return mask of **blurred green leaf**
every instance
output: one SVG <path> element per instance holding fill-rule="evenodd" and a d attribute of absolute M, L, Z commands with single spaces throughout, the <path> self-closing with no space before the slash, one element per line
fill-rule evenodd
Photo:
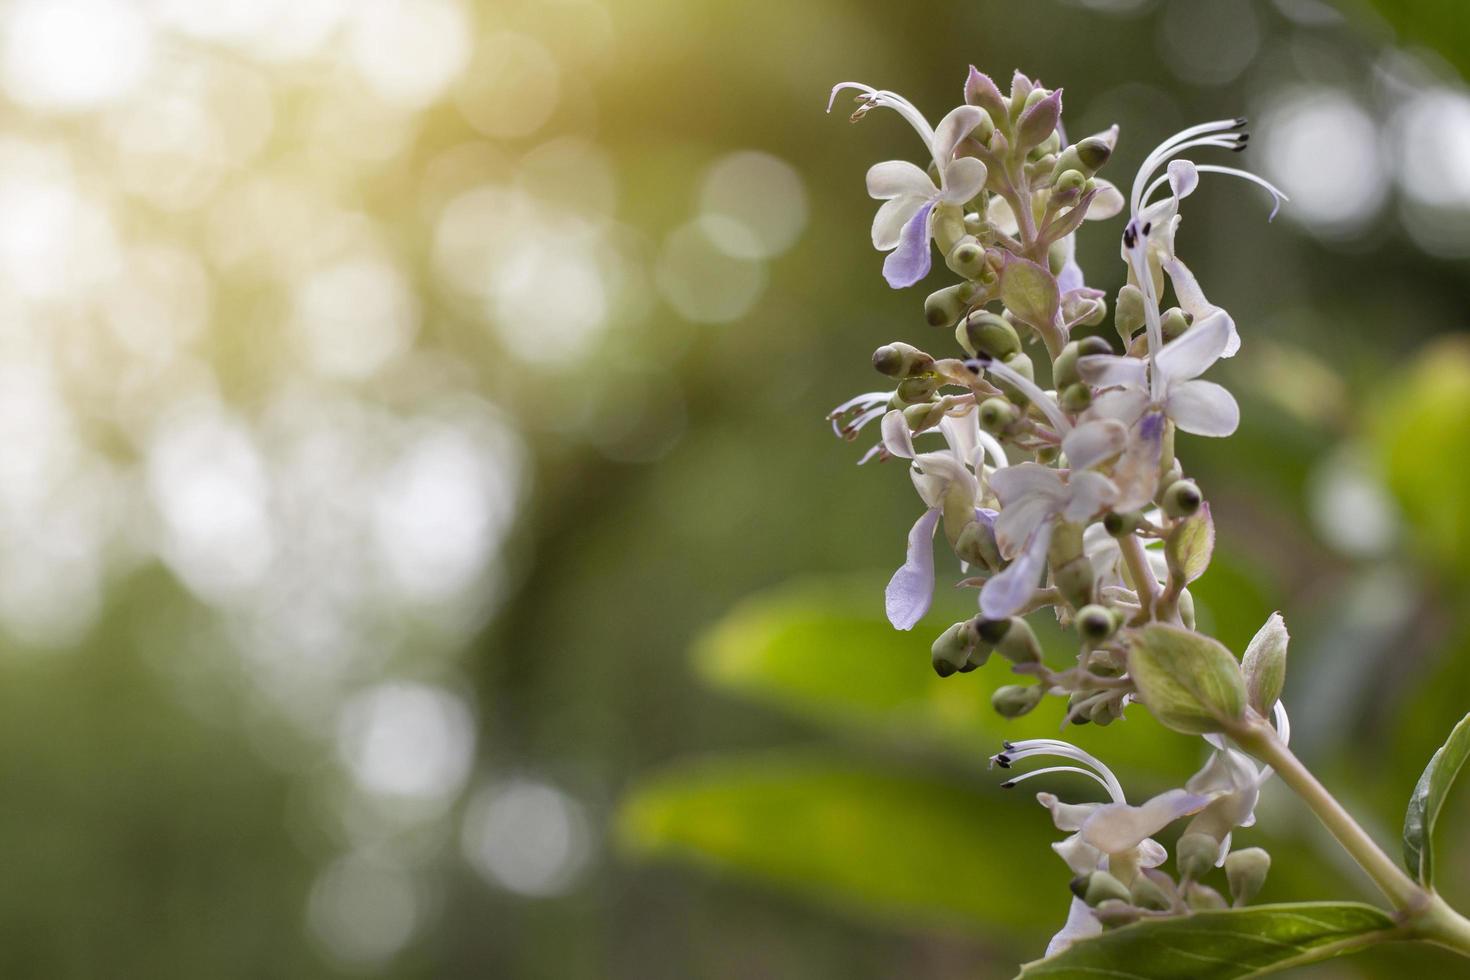
<path fill-rule="evenodd" d="M 1067 902 L 1066 870 L 1046 846 L 1056 836 L 1045 813 L 1027 797 L 982 792 L 940 777 L 880 770 L 820 755 L 797 755 L 785 750 L 779 755 L 691 763 L 653 778 L 627 798 L 618 821 L 622 841 L 636 853 L 693 859 L 713 868 L 738 872 L 842 907 L 927 926 L 963 926 L 1037 942 L 1063 920 Z"/>
<path fill-rule="evenodd" d="M 1377 10 L 1395 29 L 1402 41 L 1423 45 L 1432 49 L 1442 56 L 1464 76 L 1470 77 L 1470 18 L 1466 18 L 1465 0 L 1371 0 Z"/>
<path fill-rule="evenodd" d="M 1167 726 L 1179 732 L 1201 734 L 1226 730 L 1229 724 L 1241 718 L 1246 708 L 1246 690 L 1240 667 L 1233 654 L 1213 639 L 1190 630 L 1161 623 L 1151 623 L 1128 635 L 1128 673 L 1137 685 L 1139 694 L 1151 713 Z"/>
<path fill-rule="evenodd" d="M 1404 832 L 1405 861 L 1409 870 L 1424 884 L 1433 884 L 1433 833 L 1438 816 L 1450 789 L 1470 755 L 1470 713 L 1453 728 L 1444 744 L 1430 760 L 1411 796 L 1405 817 Z"/>
<path fill-rule="evenodd" d="M 982 671 L 940 679 L 929 665 L 929 637 L 922 626 L 912 633 L 897 631 L 882 618 L 881 587 L 861 580 L 793 584 L 743 602 L 698 641 L 695 652 L 696 669 L 711 683 L 831 727 L 871 736 L 936 745 L 978 760 L 996 751 L 1001 740 L 1057 736 L 1065 708 L 1059 699 L 1050 699 L 1024 719 L 1005 720 L 988 704 L 992 690 L 1014 679 L 997 657 Z M 1088 725 L 1069 729 L 1066 736 L 1122 770 L 1135 770 L 1158 782 L 1189 775 L 1201 762 L 1201 742 L 1168 732 L 1142 710 L 1132 710 L 1124 721 L 1104 728 Z M 1048 622 L 1048 613 L 1030 617 L 1050 659 L 1060 664 L 1076 656 L 1072 641 Z"/>
<path fill-rule="evenodd" d="M 1437 342 L 1426 349 L 1390 389 L 1400 395 L 1376 412 L 1373 438 L 1390 488 L 1398 500 L 1411 527 L 1419 550 L 1437 566 L 1461 579 L 1470 576 L 1470 490 L 1464 478 L 1463 461 L 1470 453 L 1470 343 L 1463 337 Z"/>
<path fill-rule="evenodd" d="M 1395 938 L 1395 923 L 1386 913 L 1371 906 L 1355 903 L 1316 902 L 1275 905 L 1196 913 L 1187 916 L 1135 923 L 1078 943 L 1057 955 L 1025 965 L 1017 980 L 1095 980 L 1098 976 L 1126 980 L 1227 980 L 1270 972 L 1336 956 Z"/>

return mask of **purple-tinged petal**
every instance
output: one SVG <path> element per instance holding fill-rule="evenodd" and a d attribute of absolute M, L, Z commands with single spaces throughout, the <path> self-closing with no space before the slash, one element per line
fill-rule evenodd
<path fill-rule="evenodd" d="M 878 209 L 875 215 L 871 232 L 873 246 L 880 251 L 890 251 L 899 244 L 903 230 L 913 216 L 930 198 L 922 196 L 904 196 L 885 201 Z"/>
<path fill-rule="evenodd" d="M 1051 939 L 1046 947 L 1045 956 L 1049 957 L 1064 951 L 1076 942 L 1101 934 L 1103 930 L 1102 925 L 1093 914 L 1091 908 L 1081 899 L 1073 897 L 1069 906 L 1068 916 L 1065 924 Z"/>
<path fill-rule="evenodd" d="M 898 246 L 885 260 L 883 268 L 884 277 L 892 288 L 903 288 L 914 285 L 927 275 L 931 267 L 929 218 L 935 203 L 930 200 L 917 211 L 904 227 Z"/>
<path fill-rule="evenodd" d="M 1113 419 L 1099 419 L 1078 424 L 1063 440 L 1062 449 L 1072 470 L 1089 469 L 1122 452 L 1126 446 L 1128 433 L 1125 424 Z"/>
<path fill-rule="evenodd" d="M 1106 853 L 1115 853 L 1135 849 L 1143 841 L 1182 817 L 1201 811 L 1211 802 L 1212 797 L 1189 792 L 1183 789 L 1175 789 L 1164 792 L 1137 807 L 1122 803 L 1107 804 L 1098 808 L 1084 823 L 1080 831 L 1084 840 Z"/>
<path fill-rule="evenodd" d="M 933 539 L 936 527 L 941 515 L 936 507 L 926 511 L 913 526 L 908 537 L 907 557 L 905 563 L 892 577 L 885 591 L 885 607 L 887 616 L 892 625 L 901 630 L 911 630 L 927 612 L 932 602 L 935 579 L 933 564 Z"/>
<path fill-rule="evenodd" d="M 980 592 L 979 607 L 984 618 L 992 620 L 1006 619 L 1017 613 L 1031 598 L 1038 586 L 1046 561 L 1046 556 L 1054 525 L 1051 520 L 1044 520 L 1032 533 L 1022 551 L 1010 565 L 987 581 Z"/>
<path fill-rule="evenodd" d="M 1004 115 L 1006 111 L 1004 97 L 995 82 L 987 75 L 979 71 L 971 65 L 964 88 L 964 97 L 967 104 L 980 107 L 988 111 L 993 116 Z"/>
<path fill-rule="evenodd" d="M 1148 411 L 1141 416 L 1131 430 L 1128 447 L 1115 465 L 1112 473 L 1113 479 L 1119 490 L 1119 498 L 1115 503 L 1115 508 L 1124 511 L 1137 509 L 1149 503 L 1156 492 L 1165 420 L 1163 413 L 1158 411 Z"/>

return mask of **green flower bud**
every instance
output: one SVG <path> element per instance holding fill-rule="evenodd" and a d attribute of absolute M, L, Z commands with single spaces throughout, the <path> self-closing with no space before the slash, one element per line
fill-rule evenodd
<path fill-rule="evenodd" d="M 1093 175 L 1107 163 L 1113 150 L 1113 145 L 1109 140 L 1102 136 L 1095 135 L 1087 137 L 1075 144 L 1076 153 L 1079 161 L 1087 171 L 1089 176 Z"/>
<path fill-rule="evenodd" d="M 1196 629 L 1196 617 L 1194 601 L 1188 588 L 1184 588 L 1181 592 L 1178 602 L 1178 608 L 1183 625 L 1190 630 Z"/>
<path fill-rule="evenodd" d="M 878 348 L 873 355 L 873 366 L 881 373 L 891 377 L 900 378 L 910 377 L 930 371 L 935 363 L 933 357 L 925 352 L 906 343 L 896 341 Z"/>
<path fill-rule="evenodd" d="M 1161 505 L 1167 515 L 1177 519 L 1191 516 L 1198 511 L 1203 501 L 1203 497 L 1197 485 L 1192 480 L 1178 480 L 1171 484 L 1164 493 Z"/>
<path fill-rule="evenodd" d="M 1178 307 L 1173 307 L 1163 313 L 1161 323 L 1163 339 L 1167 342 L 1176 339 L 1184 333 L 1190 325 L 1190 320 L 1182 309 Z"/>
<path fill-rule="evenodd" d="M 907 405 L 929 401 L 938 389 L 940 382 L 935 375 L 920 375 L 904 379 L 899 383 L 896 393 L 899 400 Z"/>
<path fill-rule="evenodd" d="M 1101 727 L 1105 727 L 1122 717 L 1123 707 L 1122 698 L 1113 693 L 1106 693 L 1094 697 L 1093 702 L 1087 708 L 1087 719 Z"/>
<path fill-rule="evenodd" d="M 984 430 L 994 435 L 1000 434 L 1017 420 L 1019 412 L 1013 403 L 1002 398 L 992 397 L 982 402 L 978 410 L 978 422 Z"/>
<path fill-rule="evenodd" d="M 1270 854 L 1258 846 L 1234 851 L 1226 857 L 1225 868 L 1231 894 L 1235 905 L 1244 905 L 1253 899 L 1261 890 L 1265 882 L 1271 863 Z"/>
<path fill-rule="evenodd" d="M 998 688 L 992 696 L 991 702 L 994 709 L 1000 716 L 1007 718 L 1015 718 L 1023 716 L 1035 708 L 1043 698 L 1045 693 L 1044 686 L 1039 685 L 1008 685 Z"/>
<path fill-rule="evenodd" d="M 1000 639 L 995 642 L 995 650 L 1014 664 L 1020 665 L 1040 662 L 1042 654 L 1040 643 L 1028 623 L 1022 617 L 1012 617 L 1008 628 Z M 988 623 L 981 623 L 982 631 Z"/>
<path fill-rule="evenodd" d="M 984 250 L 975 237 L 967 234 L 959 240 L 946 256 L 946 264 L 956 274 L 968 279 L 978 279 L 985 266 L 985 255 Z"/>
<path fill-rule="evenodd" d="M 1084 383 L 1078 382 L 1068 386 L 1061 391 L 1059 398 L 1059 404 L 1064 411 L 1074 415 L 1085 411 L 1092 403 L 1092 389 Z"/>
<path fill-rule="evenodd" d="M 1114 899 L 1103 900 L 1091 913 L 1105 929 L 1113 929 L 1132 924 L 1142 917 L 1142 911 L 1122 901 Z"/>
<path fill-rule="evenodd" d="M 978 311 L 969 315 L 956 330 L 956 335 L 962 347 L 973 356 L 984 353 L 1003 361 L 1021 352 L 1021 341 L 1013 325 L 1003 317 L 989 311 Z"/>
<path fill-rule="evenodd" d="M 990 233 L 992 229 L 989 223 L 982 214 L 973 212 L 965 214 L 963 221 L 965 232 L 969 235 L 979 238 Z"/>
<path fill-rule="evenodd" d="M 1024 353 L 1019 352 L 1001 360 L 1009 367 L 1028 380 L 1034 380 L 1034 368 L 1031 358 Z M 1002 380 L 998 380 L 996 386 L 1002 390 L 1011 401 L 1021 406 L 1026 406 L 1030 404 L 1029 397 L 1017 388 Z"/>
<path fill-rule="evenodd" d="M 1118 879 L 1106 871 L 1098 870 L 1086 875 L 1080 875 L 1072 879 L 1070 887 L 1074 894 L 1090 906 L 1095 907 L 1104 901 L 1113 900 L 1129 903 L 1131 896 L 1128 888 Z"/>
<path fill-rule="evenodd" d="M 1182 834 L 1176 845 L 1176 860 L 1181 877 L 1187 881 L 1196 881 L 1208 874 L 1215 865 L 1220 849 L 1220 842 L 1208 834 L 1196 832 Z"/>
<path fill-rule="evenodd" d="M 1192 881 L 1185 884 L 1184 889 L 1184 896 L 1186 904 L 1193 910 L 1202 911 L 1222 910 L 1228 907 L 1224 898 L 1214 888 Z"/>
<path fill-rule="evenodd" d="M 1167 469 L 1161 475 L 1156 488 L 1155 503 L 1161 505 L 1166 490 L 1176 482 L 1183 478 L 1182 469 L 1176 460 L 1170 462 Z"/>
<path fill-rule="evenodd" d="M 932 232 L 934 242 L 939 248 L 942 254 L 948 255 L 966 235 L 963 216 L 965 212 L 957 205 L 948 205 L 941 203 L 933 209 Z"/>
<path fill-rule="evenodd" d="M 1078 610 L 1075 619 L 1079 633 L 1090 642 L 1100 642 L 1112 635 L 1118 625 L 1118 621 L 1111 609 L 1096 604 L 1088 604 Z"/>
<path fill-rule="evenodd" d="M 945 406 L 942 401 L 916 404 L 910 405 L 903 410 L 906 422 L 912 431 L 919 432 L 937 426 L 944 416 L 945 412 Z"/>
<path fill-rule="evenodd" d="M 968 620 L 951 625 L 935 640 L 931 647 L 931 658 L 935 671 L 942 677 L 946 677 L 958 670 L 974 669 L 968 666 L 969 655 L 979 639 Z"/>
<path fill-rule="evenodd" d="M 999 620 L 980 620 L 976 626 L 976 630 L 981 640 L 993 645 L 999 643 L 1011 629 L 1014 619 L 1001 619 Z"/>
<path fill-rule="evenodd" d="M 1054 581 L 1058 589 L 1072 606 L 1079 609 L 1091 603 L 1094 597 L 1095 575 L 1091 562 L 1086 557 L 1083 550 L 1082 526 L 1075 523 L 1062 521 L 1057 523 L 1048 549 L 1048 559 Z"/>
<path fill-rule="evenodd" d="M 1168 911 L 1174 906 L 1168 893 L 1151 877 L 1141 872 L 1135 876 L 1130 888 L 1130 899 L 1133 904 L 1141 908 L 1156 911 Z"/>
<path fill-rule="evenodd" d="M 1115 304 L 1114 318 L 1116 330 L 1125 345 L 1129 343 L 1134 335 L 1145 325 L 1145 305 L 1142 292 L 1136 285 L 1126 284 L 1119 290 Z"/>
<path fill-rule="evenodd" d="M 966 525 L 954 543 L 955 554 L 963 561 L 995 570 L 999 570 L 1003 564 L 996 541 L 993 527 L 977 520 Z"/>
<path fill-rule="evenodd" d="M 953 327 L 965 312 L 969 302 L 975 294 L 973 285 L 969 283 L 961 283 L 937 290 L 926 297 L 924 306 L 926 319 L 929 324 L 936 327 Z"/>
<path fill-rule="evenodd" d="M 1035 461 L 1043 465 L 1051 465 L 1057 462 L 1060 456 L 1060 446 L 1048 445 L 1040 448 L 1035 451 Z"/>
<path fill-rule="evenodd" d="M 1081 380 L 1077 370 L 1077 364 L 1080 357 L 1112 353 L 1112 348 L 1102 337 L 1090 336 L 1065 345 L 1054 363 L 1053 378 L 1055 387 L 1061 389 L 1077 383 Z"/>
<path fill-rule="evenodd" d="M 1289 637 L 1284 621 L 1279 612 L 1274 612 L 1250 642 L 1243 657 L 1242 667 L 1246 682 L 1249 702 L 1261 715 L 1269 715 L 1274 705 L 1281 695 L 1284 685 Z"/>
<path fill-rule="evenodd" d="M 1104 528 L 1110 535 L 1120 538 L 1132 533 L 1139 527 L 1144 515 L 1139 511 L 1129 511 L 1127 512 L 1109 512 L 1103 519 Z"/>
<path fill-rule="evenodd" d="M 1067 169 L 1060 174 L 1053 185 L 1051 196 L 1052 203 L 1059 207 L 1073 205 L 1082 196 L 1088 177 L 1078 169 Z"/>

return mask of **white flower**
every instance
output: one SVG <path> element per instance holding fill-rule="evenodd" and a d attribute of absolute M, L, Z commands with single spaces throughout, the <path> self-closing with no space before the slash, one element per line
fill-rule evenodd
<path fill-rule="evenodd" d="M 1007 465 L 1004 451 L 993 437 L 979 429 L 976 413 L 973 409 L 959 417 L 947 416 L 938 425 L 948 449 L 916 454 L 907 422 L 901 410 L 888 411 L 882 422 L 883 447 L 895 457 L 913 460 L 910 478 L 927 508 L 909 532 L 905 564 L 892 577 L 885 592 L 885 607 L 889 620 L 897 629 L 910 630 L 928 611 L 934 591 L 933 536 L 942 516 L 956 533 L 972 521 L 993 522 L 996 511 L 979 506 L 987 456 L 999 467 Z"/>
<path fill-rule="evenodd" d="M 1182 335 L 1144 359 L 1113 355 L 1091 355 L 1078 360 L 1078 370 L 1083 379 L 1101 388 L 1118 389 L 1100 395 L 1089 414 L 1094 417 L 1111 418 L 1131 424 L 1151 408 L 1160 411 L 1182 431 L 1200 435 L 1222 437 L 1232 434 L 1238 426 L 1240 415 L 1236 400 L 1224 387 L 1198 378 L 1224 355 L 1235 332 L 1233 322 L 1226 312 L 1218 309 L 1186 330 Z"/>
<path fill-rule="evenodd" d="M 869 195 L 882 202 L 872 225 L 872 243 L 877 250 L 890 252 L 884 264 L 884 277 L 896 289 L 913 285 L 927 275 L 931 266 L 932 213 L 937 205 L 961 206 L 976 196 L 986 183 L 987 169 L 978 158 L 953 156 L 956 146 L 980 124 L 984 110 L 966 104 L 953 109 L 933 128 L 920 112 L 904 97 L 855 82 L 844 82 L 833 88 L 827 111 L 838 93 L 848 88 L 862 91 L 860 108 L 853 114 L 854 122 L 875 107 L 888 107 L 902 115 L 923 139 L 941 179 L 937 187 L 923 169 L 907 161 L 888 161 L 875 164 L 866 174 Z"/>

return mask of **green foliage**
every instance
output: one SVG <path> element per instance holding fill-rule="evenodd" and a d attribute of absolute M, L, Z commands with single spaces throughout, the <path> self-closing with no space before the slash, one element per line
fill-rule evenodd
<path fill-rule="evenodd" d="M 1004 305 L 1025 322 L 1042 331 L 1052 331 L 1060 300 L 1055 279 L 1042 267 L 1028 260 L 1011 257 L 1005 266 L 1001 279 L 1001 298 Z"/>
<path fill-rule="evenodd" d="M 1208 504 L 1205 504 L 1200 511 L 1178 525 L 1170 534 L 1166 542 L 1166 559 L 1172 574 L 1187 584 L 1199 578 L 1209 566 L 1215 543 L 1215 531 Z"/>
<path fill-rule="evenodd" d="M 1395 938 L 1395 922 L 1383 911 L 1358 903 L 1311 902 L 1203 912 L 1181 917 L 1139 922 L 1075 944 L 1058 955 L 1025 965 L 1017 980 L 1091 980 L 1102 976 L 1115 980 L 1231 980 L 1321 960 Z"/>
<path fill-rule="evenodd" d="M 1181 628 L 1153 622 L 1130 637 L 1128 658 L 1129 672 L 1150 712 L 1165 726 L 1184 733 L 1197 734 L 1222 731 L 1245 712 L 1246 692 L 1240 668 L 1233 655 L 1214 639 Z"/>
<path fill-rule="evenodd" d="M 1402 41 L 1425 46 L 1439 53 L 1465 77 L 1470 77 L 1470 21 L 1467 17 L 1463 0 L 1371 0 L 1377 10 L 1396 30 Z"/>
<path fill-rule="evenodd" d="M 627 799 L 618 822 L 622 842 L 637 853 L 693 859 L 715 869 L 732 870 L 853 910 L 927 926 L 961 926 L 1039 942 L 1042 929 L 1059 925 L 1065 908 L 1064 868 L 1046 861 L 1050 824 L 1041 809 L 995 792 L 981 792 L 948 779 L 865 767 L 827 755 L 783 752 L 775 756 L 691 763 L 648 781 Z M 1038 873 L 1039 861 L 1055 874 Z M 1045 913 L 1055 910 L 1055 924 Z"/>
<path fill-rule="evenodd" d="M 1064 708 L 1052 700 L 1025 718 L 1001 719 L 989 704 L 993 690 L 1016 679 L 998 659 L 975 673 L 939 679 L 929 667 L 929 641 L 923 626 L 912 633 L 897 632 L 882 618 L 881 582 L 856 580 L 790 585 L 743 602 L 700 639 L 695 650 L 695 666 L 708 683 L 769 704 L 838 731 L 925 745 L 979 760 L 997 750 L 1001 740 L 1056 736 Z M 1135 771 L 1153 781 L 1181 779 L 1199 766 L 1199 746 L 1169 734 L 1144 711 L 1132 710 L 1125 725 L 1099 729 L 1089 725 L 1069 730 L 1067 737 L 1083 747 L 1105 752 L 1110 763 L 1121 772 Z M 1076 655 L 1073 635 L 1045 627 L 1045 616 L 1032 617 L 1049 660 L 1059 664 Z"/>
<path fill-rule="evenodd" d="M 1433 834 L 1436 822 L 1450 790 L 1470 754 L 1470 715 L 1466 715 L 1454 728 L 1443 745 L 1430 760 L 1411 796 L 1406 814 L 1403 834 L 1405 863 L 1422 884 L 1433 885 Z"/>

